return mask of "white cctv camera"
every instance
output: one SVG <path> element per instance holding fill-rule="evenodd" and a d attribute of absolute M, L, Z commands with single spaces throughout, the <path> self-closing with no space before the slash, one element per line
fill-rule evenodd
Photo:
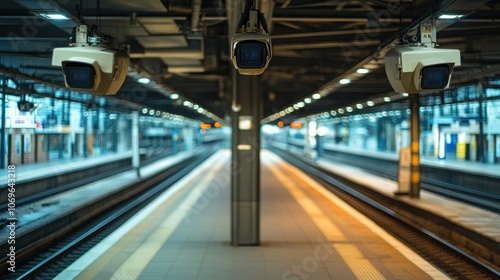
<path fill-rule="evenodd" d="M 414 93 L 443 90 L 449 87 L 451 77 L 454 67 L 461 66 L 460 51 L 453 49 L 442 49 L 430 48 L 422 46 L 396 46 L 387 52 L 385 56 L 385 68 L 388 79 L 395 92 L 402 93 Z"/>
<path fill-rule="evenodd" d="M 231 53 L 231 58 L 236 69 L 243 75 L 259 75 L 263 73 L 268 66 L 272 56 L 271 40 L 269 34 L 239 33 L 232 36 Z"/>
<path fill-rule="evenodd" d="M 86 46 L 82 47 L 71 47 L 57 48 L 53 49 L 52 65 L 62 67 L 66 85 L 66 87 L 74 90 L 88 92 L 101 95 L 113 95 L 120 89 L 127 75 L 129 63 L 129 58 L 124 52 L 100 46 Z"/>

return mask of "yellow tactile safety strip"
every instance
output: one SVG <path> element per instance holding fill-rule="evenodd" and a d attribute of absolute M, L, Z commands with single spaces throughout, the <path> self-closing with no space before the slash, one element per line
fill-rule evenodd
<path fill-rule="evenodd" d="M 312 220 L 317 227 L 330 242 L 332 242 L 332 247 L 334 248 L 358 279 L 386 279 L 373 265 L 369 260 L 365 258 L 355 245 L 347 243 L 347 239 L 340 229 L 334 224 L 307 194 L 302 191 L 292 179 L 281 171 L 275 164 L 271 166 L 269 166 L 270 170 L 295 199 Z"/>
<path fill-rule="evenodd" d="M 179 225 L 190 212 L 185 209 L 191 209 L 218 172 L 223 167 L 222 163 L 212 168 L 210 173 L 199 182 L 196 185 L 182 202 L 183 206 L 182 207 L 178 207 L 166 218 L 158 229 L 144 242 L 133 253 L 116 271 L 111 278 L 112 279 L 126 280 L 131 279 L 137 279 L 141 273 L 146 267 L 162 246 L 170 237 Z"/>

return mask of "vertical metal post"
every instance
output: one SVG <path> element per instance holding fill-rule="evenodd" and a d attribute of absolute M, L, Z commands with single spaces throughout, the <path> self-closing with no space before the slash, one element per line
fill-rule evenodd
<path fill-rule="evenodd" d="M 484 131 L 484 122 L 483 101 L 483 87 L 481 82 L 479 82 L 477 88 L 478 93 L 479 97 L 478 103 L 479 103 L 478 113 L 479 115 L 479 126 L 478 153 L 480 158 L 479 159 L 482 163 L 486 163 L 487 162 L 487 158 L 485 154 L 485 150 L 484 146 L 485 142 Z"/>
<path fill-rule="evenodd" d="M 131 144 L 132 142 L 132 167 L 136 170 L 137 176 L 138 177 L 140 177 L 140 160 L 139 139 L 139 113 L 138 111 L 134 111 L 133 113 L 132 111 L 132 133 L 131 135 L 132 139 Z"/>
<path fill-rule="evenodd" d="M 191 152 L 194 150 L 193 145 L 193 140 L 194 142 L 193 136 L 194 138 L 193 128 L 191 127 L 185 127 L 184 130 L 183 134 L 184 136 L 185 150 L 189 152 Z"/>
<path fill-rule="evenodd" d="M 177 127 L 176 129 L 175 127 L 171 129 L 172 141 L 172 151 L 174 154 L 178 152 L 178 139 L 179 139 Z"/>
<path fill-rule="evenodd" d="M 261 109 L 260 76 L 240 76 L 233 68 L 233 90 L 236 90 L 237 96 L 237 103 L 241 106 L 241 110 L 233 110 L 232 115 L 232 127 L 233 131 L 232 144 L 232 165 L 231 198 L 232 202 L 231 207 L 231 244 L 234 246 L 247 246 L 260 244 L 260 129 Z"/>
<path fill-rule="evenodd" d="M 420 123 L 419 110 L 420 112 L 419 95 L 417 94 L 410 94 L 410 102 L 411 118 L 410 127 L 411 131 L 410 135 L 411 147 L 411 154 L 410 177 L 411 181 L 410 188 L 410 197 L 416 198 L 420 197 L 420 183 L 421 179 L 420 168 L 420 145 L 419 141 L 420 135 Z"/>
<path fill-rule="evenodd" d="M 305 157 L 309 157 L 311 153 L 310 152 L 309 138 L 310 136 L 309 131 L 310 123 L 308 119 L 303 126 L 305 131 L 304 133 L 303 146 L 303 150 L 302 152 Z"/>
<path fill-rule="evenodd" d="M 0 134 L 0 169 L 4 169 L 6 166 L 6 159 L 5 161 L 6 155 L 6 145 L 5 141 L 6 131 L 5 125 L 6 119 L 6 96 L 5 92 L 2 87 L 1 91 L 2 97 L 2 111 L 1 120 L 2 124 Z M 3 88 L 3 80 L 1 84 Z"/>

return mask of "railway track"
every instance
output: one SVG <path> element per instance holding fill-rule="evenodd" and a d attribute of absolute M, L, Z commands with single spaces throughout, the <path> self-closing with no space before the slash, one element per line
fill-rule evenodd
<path fill-rule="evenodd" d="M 467 203 L 468 204 L 500 214 L 500 195 L 480 190 L 477 185 L 472 183 L 480 180 L 481 176 L 477 175 L 472 175 L 475 179 L 470 179 L 471 183 L 464 183 L 467 185 L 459 185 L 452 182 L 447 182 L 426 176 L 427 174 L 443 172 L 450 172 L 448 178 L 454 179 L 456 171 L 448 171 L 441 169 L 437 172 L 431 168 L 421 164 L 421 189 L 449 198 Z M 380 159 L 367 156 L 350 154 L 345 155 L 336 151 L 324 150 L 325 155 L 324 158 L 343 163 L 360 168 L 375 175 L 389 179 L 394 181 L 398 181 L 398 162 L 387 159 Z M 292 144 L 295 147 L 303 150 L 303 146 Z M 484 177 L 485 181 L 498 179 Z M 465 173 L 460 176 L 467 176 Z"/>
<path fill-rule="evenodd" d="M 421 179 L 421 189 L 449 198 L 482 208 L 496 213 L 500 213 L 500 196 L 471 188 L 468 188 L 426 177 L 423 175 Z M 398 169 L 397 164 L 388 165 L 385 161 L 381 161 L 377 164 L 359 160 L 351 160 L 349 164 L 363 169 L 371 173 L 394 181 L 398 181 Z M 337 160 L 337 158 L 333 158 L 333 160 Z"/>
<path fill-rule="evenodd" d="M 310 164 L 295 156 L 280 150 L 274 149 L 273 151 L 288 162 L 296 166 L 321 183 L 328 189 L 374 221 L 403 242 L 424 258 L 435 265 L 452 278 L 461 279 L 500 279 L 500 274 L 499 270 L 488 263 L 443 239 L 425 228 L 392 209 L 390 205 L 395 203 L 387 198 L 377 197 L 376 193 L 368 190 L 364 187 Z M 397 204 L 397 208 L 405 207 Z"/>
<path fill-rule="evenodd" d="M 77 179 L 62 183 L 56 183 L 60 177 L 71 177 L 73 172 L 59 174 L 29 181 L 18 184 L 17 189 L 28 189 L 32 188 L 35 190 L 22 190 L 29 194 L 27 195 L 19 195 L 19 199 L 16 200 L 16 206 L 19 207 L 35 202 L 39 200 L 65 192 L 85 185 L 132 169 L 130 159 L 106 163 L 99 165 L 99 172 L 92 172 L 84 176 L 78 175 Z M 141 160 L 141 165 L 146 165 L 153 162 L 158 159 L 172 155 L 172 150 L 165 151 L 166 152 Z M 0 206 L 0 211 L 6 212 L 8 207 L 7 203 L 2 203 Z M 44 185 L 51 185 L 50 188 L 37 190 L 39 184 Z M 76 170 L 77 173 L 82 172 L 81 170 Z M 129 162 L 126 164 L 121 163 L 127 161 Z M 85 168 L 91 170 L 93 167 Z"/>
<path fill-rule="evenodd" d="M 177 164 L 165 171 L 157 175 L 161 177 L 159 183 L 157 178 L 149 178 L 138 184 L 148 184 L 150 186 L 138 195 L 135 195 L 98 214 L 98 215 L 81 222 L 82 225 L 75 230 L 68 231 L 63 237 L 55 235 L 43 242 L 51 246 L 41 248 L 39 244 L 31 244 L 32 248 L 22 248 L 27 253 L 23 254 L 23 259 L 17 259 L 16 273 L 7 272 L 7 269 L 1 270 L 4 274 L 0 276 L 1 279 L 52 279 L 88 250 L 94 246 L 117 228 L 138 211 L 205 160 L 215 151 L 216 145 L 210 148 L 204 149 L 204 151 Z"/>

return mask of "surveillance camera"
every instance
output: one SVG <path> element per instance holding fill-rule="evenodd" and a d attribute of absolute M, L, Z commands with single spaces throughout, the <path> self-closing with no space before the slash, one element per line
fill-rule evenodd
<path fill-rule="evenodd" d="M 29 112 L 35 109 L 36 105 L 34 103 L 24 100 L 20 100 L 22 101 L 18 101 L 17 106 L 19 111 L 24 112 Z"/>
<path fill-rule="evenodd" d="M 66 87 L 74 90 L 88 92 L 101 95 L 112 95 L 116 93 L 122 85 L 126 77 L 128 71 L 129 59 L 127 55 L 121 51 L 98 46 L 86 46 L 82 47 L 75 47 L 55 48 L 53 52 L 52 65 L 57 66 L 62 66 Z"/>
<path fill-rule="evenodd" d="M 409 47 L 411 46 L 402 46 L 400 47 L 395 47 L 388 51 L 385 56 L 385 66 L 386 74 L 393 89 L 399 93 L 413 93 L 443 90 L 449 87 L 451 77 L 454 66 L 461 66 L 460 51 L 453 49 L 443 49 L 429 48 L 421 46 Z"/>
<path fill-rule="evenodd" d="M 272 56 L 271 38 L 268 34 L 238 33 L 232 36 L 232 41 L 231 58 L 236 69 L 243 75 L 261 75 L 268 66 Z"/>

